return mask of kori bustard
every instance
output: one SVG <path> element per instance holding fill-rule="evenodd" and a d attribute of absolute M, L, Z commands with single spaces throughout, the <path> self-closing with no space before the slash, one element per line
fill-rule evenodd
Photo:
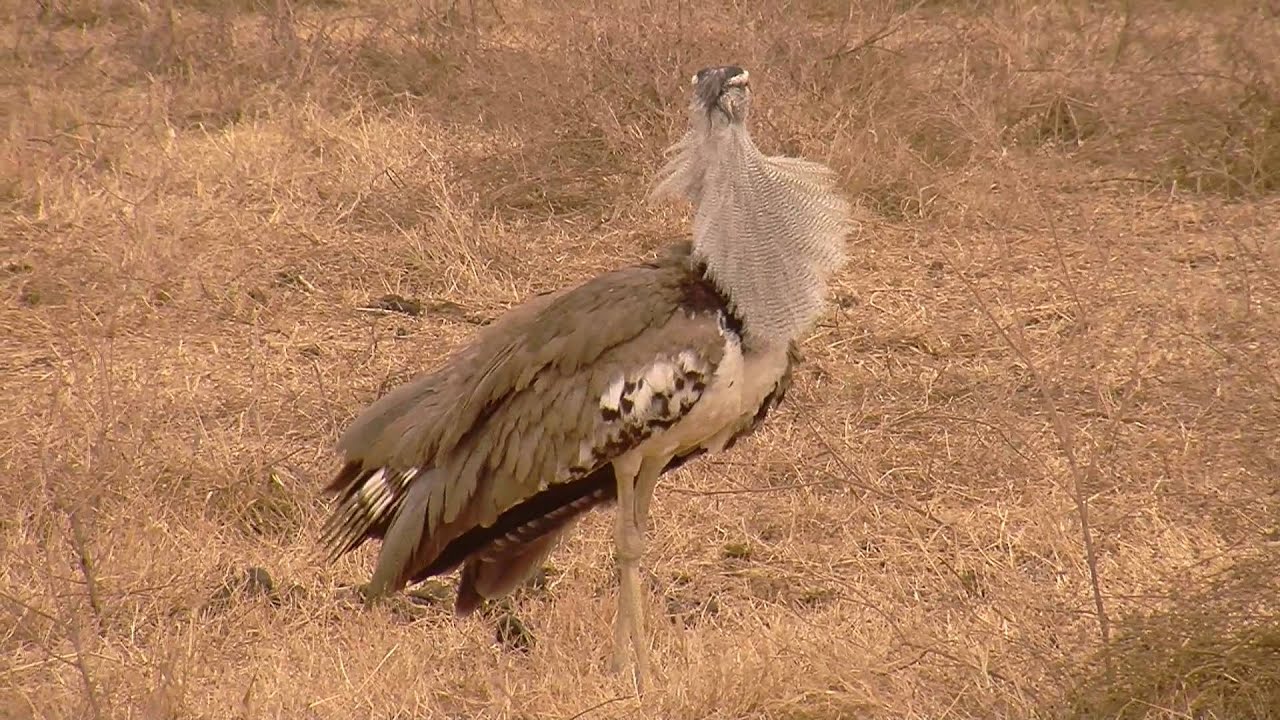
<path fill-rule="evenodd" d="M 382 542 L 367 594 L 374 598 L 462 566 L 454 608 L 461 615 L 514 589 L 533 572 L 575 520 L 594 507 L 616 501 L 615 542 L 620 579 L 612 667 L 622 669 L 630 646 L 638 688 L 649 672 L 639 569 L 651 501 L 659 476 L 698 455 L 723 450 L 753 429 L 782 398 L 789 385 L 797 341 L 811 329 L 823 309 L 828 277 L 841 265 L 849 211 L 826 166 L 797 159 L 761 155 L 745 127 L 752 97 L 746 70 L 728 66 L 703 69 L 693 77 L 689 130 L 671 149 L 651 196 L 687 199 L 693 207 L 692 242 L 678 243 L 656 260 L 608 272 L 573 288 L 532 298 L 496 320 L 438 369 L 421 375 L 373 403 L 355 420 L 338 443 L 346 462 L 326 490 L 341 498 L 322 535 L 334 559 L 374 537 Z"/>

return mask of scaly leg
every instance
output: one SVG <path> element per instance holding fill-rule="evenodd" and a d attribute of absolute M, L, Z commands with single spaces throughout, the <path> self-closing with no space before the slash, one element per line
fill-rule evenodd
<path fill-rule="evenodd" d="M 654 492 L 662 470 L 666 463 L 649 459 L 643 463 L 637 476 L 635 484 L 635 523 L 640 532 L 642 540 L 647 536 L 649 511 Z"/>
<path fill-rule="evenodd" d="M 635 544 L 633 548 L 636 561 L 632 571 L 631 591 L 633 595 L 630 601 L 635 609 L 634 619 L 630 627 L 630 634 L 636 666 L 636 684 L 638 692 L 643 693 L 649 677 L 649 646 L 643 610 L 643 586 L 640 581 L 639 562 L 643 554 L 646 541 L 649 509 L 655 488 L 662 470 L 666 464 L 666 460 L 658 462 L 650 458 L 643 462 L 635 479 L 633 504 L 629 537 Z"/>
<path fill-rule="evenodd" d="M 630 601 L 632 593 L 628 590 L 638 571 L 638 556 L 635 552 L 635 540 L 631 531 L 635 508 L 635 483 L 640 467 L 639 461 L 619 461 L 614 463 L 617 486 L 617 504 L 615 522 L 615 551 L 619 573 L 619 591 L 613 638 L 614 644 L 610 670 L 620 672 L 626 663 L 627 646 L 635 619 L 634 609 Z"/>
<path fill-rule="evenodd" d="M 618 504 L 616 520 L 616 539 L 620 578 L 618 617 L 615 623 L 613 669 L 620 670 L 625 662 L 626 644 L 629 639 L 635 662 L 635 679 L 637 690 L 643 692 L 649 673 L 648 649 L 643 610 L 643 587 L 640 581 L 640 562 L 643 556 L 645 519 L 653 489 L 663 464 L 632 462 L 615 465 L 618 487 Z"/>

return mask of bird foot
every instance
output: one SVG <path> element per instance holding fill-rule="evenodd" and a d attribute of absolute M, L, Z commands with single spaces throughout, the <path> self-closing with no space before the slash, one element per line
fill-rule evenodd
<path fill-rule="evenodd" d="M 639 667 L 623 660 L 619 661 L 617 657 L 613 657 L 608 664 L 609 673 L 618 676 L 626 681 L 633 689 L 636 695 L 640 697 L 644 696 L 647 683 L 647 673 L 642 672 Z"/>
<path fill-rule="evenodd" d="M 631 620 L 624 610 L 620 608 L 619 615 L 615 620 L 613 644 L 608 668 L 611 673 L 620 673 L 629 666 L 629 655 L 631 631 Z"/>
<path fill-rule="evenodd" d="M 638 695 L 643 695 L 648 673 L 648 663 L 647 648 L 636 641 L 640 635 L 637 628 L 633 626 L 632 620 L 625 615 L 615 626 L 615 638 L 608 665 L 608 670 L 611 674 L 622 675 L 628 679 Z"/>

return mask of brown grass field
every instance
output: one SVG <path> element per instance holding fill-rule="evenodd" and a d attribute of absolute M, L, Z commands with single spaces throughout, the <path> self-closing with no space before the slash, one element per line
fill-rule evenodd
<path fill-rule="evenodd" d="M 1280 715 L 1280 11 L 1275 2 L 977 0 L 740 2 L 511 0 L 0 0 L 0 393 L 0 718 L 657 718 L 1272 718 Z M 379 392 L 440 361 L 479 326 L 526 297 L 650 255 L 689 232 L 686 209 L 643 202 L 649 180 L 683 127 L 688 75 L 701 66 L 730 62 L 749 68 L 756 93 L 754 133 L 763 150 L 816 158 L 836 168 L 860 221 L 831 311 L 804 346 L 805 362 L 784 408 L 751 440 L 671 476 L 659 488 L 646 564 L 657 687 L 641 700 L 606 667 L 614 605 L 611 513 L 594 513 L 553 556 L 544 576 L 500 607 L 457 621 L 437 584 L 367 611 L 355 599 L 372 566 L 368 549 L 327 567 L 316 545 L 338 433 Z M 391 293 L 420 303 L 419 315 L 361 309 Z"/>

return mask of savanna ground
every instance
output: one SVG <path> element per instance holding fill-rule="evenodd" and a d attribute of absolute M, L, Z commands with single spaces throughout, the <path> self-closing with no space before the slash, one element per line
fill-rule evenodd
<path fill-rule="evenodd" d="M 1242 2 L 795 2 L 766 4 L 637 0 L 589 5 L 551 0 L 412 3 L 280 0 L 2 0 L 0 161 L 0 716 L 7 718 L 617 718 L 1280 717 L 1280 237 L 1280 8 Z M 609 513 L 595 513 L 555 554 L 543 580 L 491 612 L 456 622 L 436 588 L 365 611 L 351 588 L 369 576 L 369 551 L 326 567 L 314 542 L 328 504 L 316 493 L 337 466 L 331 444 L 352 416 L 384 389 L 438 362 L 480 325 L 523 298 L 653 254 L 687 233 L 686 210 L 643 203 L 648 179 L 683 126 L 687 77 L 700 66 L 731 62 L 750 68 L 756 93 L 755 134 L 762 148 L 829 162 L 856 203 L 859 223 L 832 310 L 811 338 L 789 402 L 752 441 L 670 477 L 659 489 L 647 562 L 658 687 L 641 702 L 605 666 L 614 604 Z"/>

